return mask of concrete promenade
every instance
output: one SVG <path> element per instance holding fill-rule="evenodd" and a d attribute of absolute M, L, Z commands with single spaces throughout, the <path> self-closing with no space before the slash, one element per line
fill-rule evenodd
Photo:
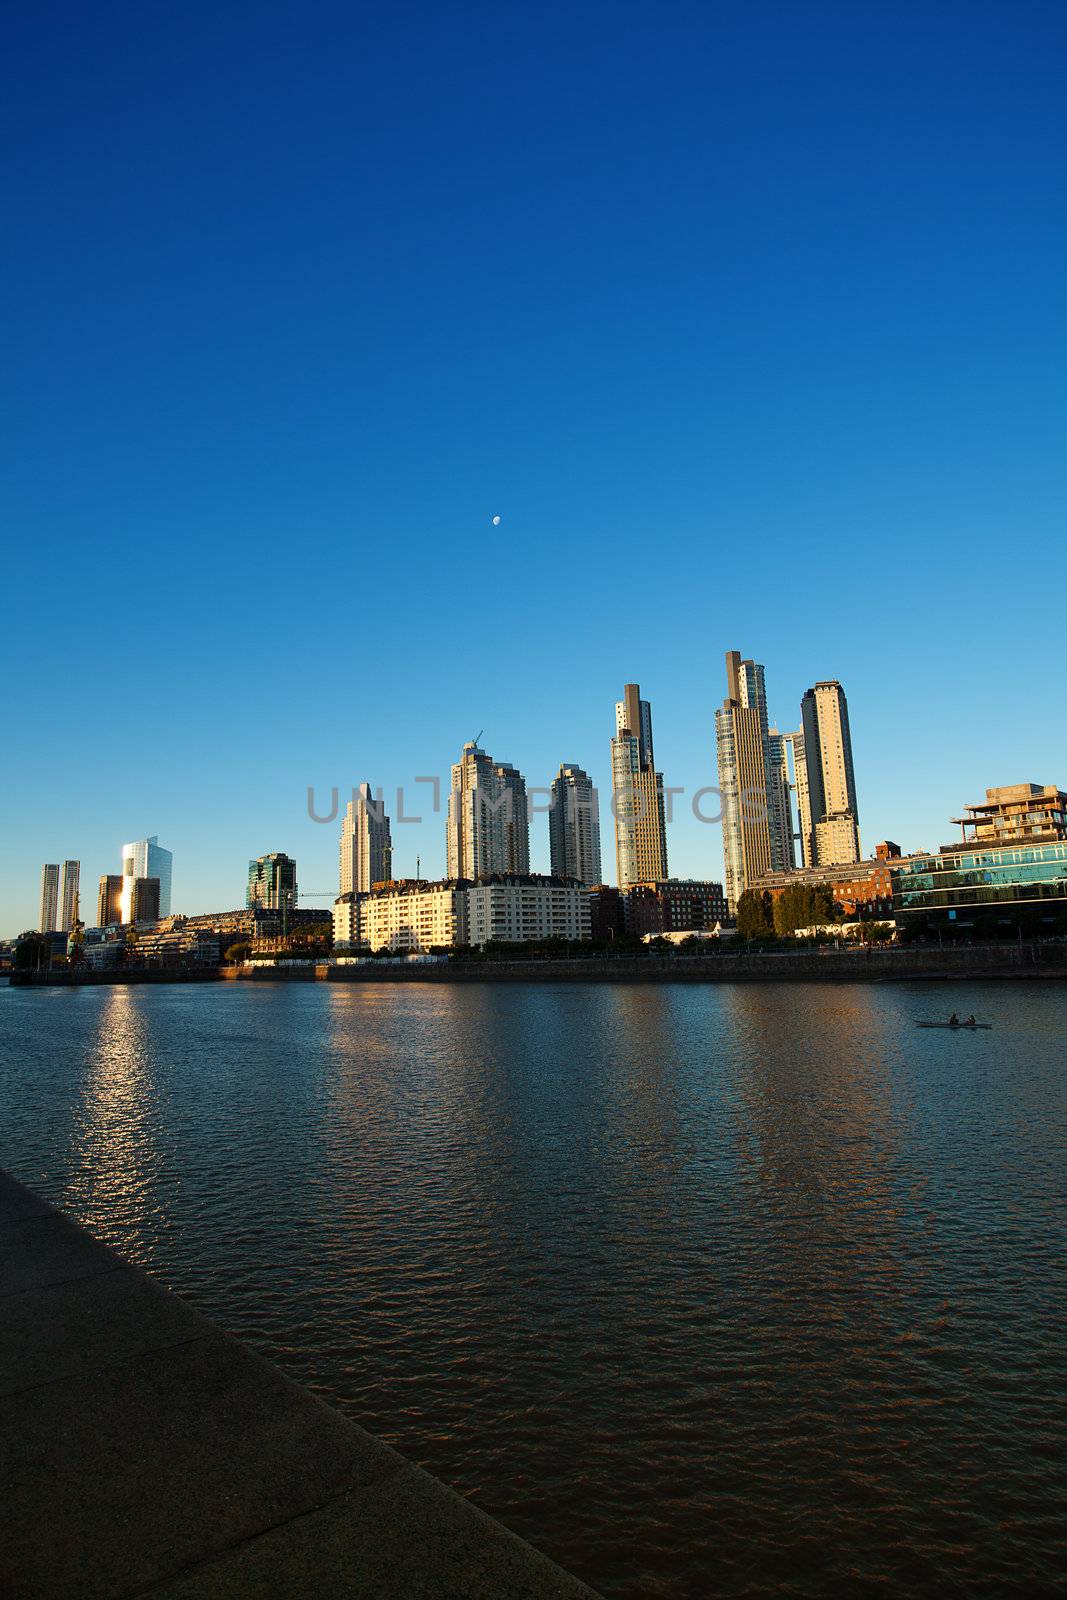
<path fill-rule="evenodd" d="M 243 1600 L 247 1597 L 373 1597 L 377 1600 L 590 1600 L 592 1592 L 467 1502 L 307 1392 L 7 1176 L 0 1172 L 0 1590 L 6 1600 L 74 1600 L 149 1594 L 172 1600 Z"/>

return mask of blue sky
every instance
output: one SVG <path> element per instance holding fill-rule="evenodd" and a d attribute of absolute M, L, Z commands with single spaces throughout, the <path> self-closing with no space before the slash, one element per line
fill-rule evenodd
<path fill-rule="evenodd" d="M 653 702 L 657 757 L 672 785 L 715 782 L 713 719 L 729 647 L 766 662 L 771 716 L 794 727 L 803 688 L 836 675 L 849 693 L 864 844 L 936 845 L 952 835 L 947 819 L 991 783 L 1067 781 L 1063 682 L 1067 226 L 1063 79 L 1067 15 L 1059 3 L 705 4 L 687 5 L 33 5 L 10 17 L 6 39 L 2 483 L 6 664 L 0 934 L 35 923 L 41 861 L 80 857 L 85 885 L 116 866 L 121 841 L 153 832 L 175 852 L 175 907 L 195 911 L 240 904 L 248 856 L 288 849 L 308 892 L 336 885 L 336 829 L 309 821 L 305 793 L 445 773 L 469 736 L 543 784 L 562 760 L 581 762 L 606 789 L 614 702 L 631 678 Z M 673 873 L 720 876 L 720 832 L 681 815 L 668 835 Z M 393 827 L 397 872 L 444 870 L 443 818 Z M 534 821 L 533 863 L 547 867 L 547 824 Z"/>

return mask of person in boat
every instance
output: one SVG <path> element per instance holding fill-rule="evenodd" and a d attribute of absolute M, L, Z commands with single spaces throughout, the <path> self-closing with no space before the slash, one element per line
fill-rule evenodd
<path fill-rule="evenodd" d="M 973 1013 L 966 1019 L 966 1025 L 971 1026 L 976 1026 L 976 1019 Z"/>
<path fill-rule="evenodd" d="M 953 1012 L 949 1019 L 949 1026 L 955 1027 L 960 1025 L 959 1019 L 957 1013 Z"/>

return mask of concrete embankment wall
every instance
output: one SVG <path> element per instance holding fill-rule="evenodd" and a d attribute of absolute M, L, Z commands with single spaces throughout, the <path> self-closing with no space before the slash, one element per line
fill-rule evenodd
<path fill-rule="evenodd" d="M 94 972 L 85 970 L 11 974 L 13 984 L 31 986 L 212 981 L 370 983 L 569 982 L 654 982 L 879 981 L 913 979 L 1067 979 L 1067 944 L 1011 944 L 952 948 L 911 947 L 863 950 L 811 950 L 742 954 L 728 952 L 710 956 L 636 956 L 538 960 L 501 959 L 428 962 L 371 960 L 357 965 L 313 964 L 270 967 L 249 966 L 185 971 L 162 968 Z"/>
<path fill-rule="evenodd" d="M 851 981 L 970 978 L 1067 978 L 1067 946 L 1008 945 L 941 950 L 921 947 L 863 951 L 830 950 L 751 954 L 727 954 L 690 958 L 678 955 L 530 961 L 501 959 L 440 962 L 400 962 L 370 961 L 357 965 L 280 968 L 273 971 L 248 967 L 236 971 L 240 981 L 274 981 L 291 977 L 338 983 L 355 982 L 698 982 L 846 980 Z"/>

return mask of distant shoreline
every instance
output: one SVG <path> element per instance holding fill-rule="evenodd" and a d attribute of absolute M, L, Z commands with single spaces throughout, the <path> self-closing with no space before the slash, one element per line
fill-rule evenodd
<path fill-rule="evenodd" d="M 727 953 L 711 956 L 646 956 L 438 961 L 370 961 L 357 965 L 334 966 L 326 964 L 176 970 L 166 968 L 9 974 L 14 987 L 68 987 L 213 982 L 444 983 L 557 982 L 602 983 L 852 981 L 1067 979 L 1067 945 L 1014 944 L 940 949 L 923 946 L 882 949 L 749 953 Z"/>

